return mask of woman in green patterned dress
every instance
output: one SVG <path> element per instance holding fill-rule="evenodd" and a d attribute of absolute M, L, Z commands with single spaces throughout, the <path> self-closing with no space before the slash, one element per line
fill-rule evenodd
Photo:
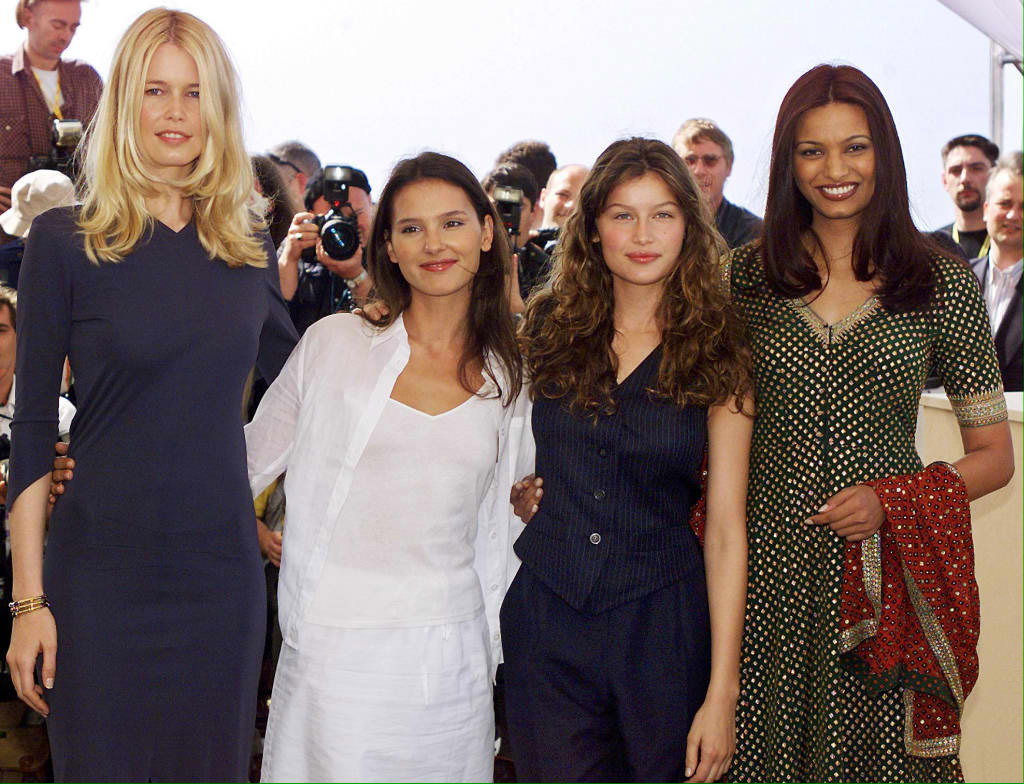
<path fill-rule="evenodd" d="M 854 67 L 821 65 L 802 75 L 783 99 L 774 136 L 764 240 L 733 251 L 726 269 L 735 300 L 746 320 L 755 366 L 757 412 L 752 445 L 748 502 L 749 586 L 738 721 L 738 744 L 730 781 L 962 781 L 955 742 L 922 757 L 904 738 L 904 704 L 897 688 L 872 696 L 840 663 L 840 596 L 846 544 L 874 537 L 886 519 L 877 495 L 864 482 L 923 470 L 914 444 L 919 397 L 931 365 L 938 370 L 960 425 L 965 453 L 955 464 L 972 500 L 1005 485 L 1013 473 L 1013 458 L 1000 379 L 984 305 L 974 276 L 966 266 L 938 254 L 914 227 L 910 216 L 904 162 L 891 114 L 875 83 Z"/>

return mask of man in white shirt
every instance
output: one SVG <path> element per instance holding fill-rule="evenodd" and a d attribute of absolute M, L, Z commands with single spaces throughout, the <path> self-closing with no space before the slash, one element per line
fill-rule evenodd
<path fill-rule="evenodd" d="M 993 168 L 985 189 L 984 218 L 991 245 L 989 253 L 970 262 L 979 279 L 989 315 L 1005 390 L 1010 391 L 1021 391 L 1024 386 L 1022 375 L 1022 276 L 1024 249 L 1022 240 L 1022 152 L 1016 152 L 1003 159 Z"/>

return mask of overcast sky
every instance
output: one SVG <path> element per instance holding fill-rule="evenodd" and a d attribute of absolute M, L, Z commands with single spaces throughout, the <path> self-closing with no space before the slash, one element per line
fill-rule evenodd
<path fill-rule="evenodd" d="M 732 137 L 737 157 L 726 197 L 761 212 L 764 203 L 771 135 L 778 106 L 789 85 L 804 71 L 823 61 L 855 64 L 879 84 L 893 111 L 907 160 L 912 204 L 920 226 L 930 228 L 951 221 L 950 204 L 940 185 L 939 147 L 950 137 L 971 131 L 989 135 L 989 39 L 935 0 L 861 0 L 841 3 L 816 0 L 632 0 L 628 3 L 605 0 L 380 0 L 358 3 L 345 0 L 184 0 L 173 5 L 201 16 L 223 36 L 239 67 L 246 102 L 247 144 L 255 152 L 292 137 L 306 141 L 325 161 L 363 167 L 377 193 L 396 159 L 432 148 L 457 156 L 483 177 L 499 151 L 522 138 L 541 138 L 551 145 L 560 163 L 589 163 L 614 139 L 638 133 L 668 140 L 688 116 L 711 116 Z M 105 77 L 116 41 L 133 18 L 152 4 L 141 0 L 91 0 L 83 5 L 83 24 L 67 55 L 91 62 Z M 1021 76 L 1007 67 L 1005 148 L 1019 147 L 1022 133 Z M 0 21 L 0 49 L 13 52 L 22 36 L 11 18 Z"/>

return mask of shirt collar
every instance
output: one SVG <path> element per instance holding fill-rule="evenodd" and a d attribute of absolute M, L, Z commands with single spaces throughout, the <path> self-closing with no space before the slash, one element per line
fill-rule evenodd
<path fill-rule="evenodd" d="M 1012 266 L 1006 270 L 1000 270 L 993 262 L 990 254 L 988 259 L 989 263 L 989 273 L 991 276 L 991 281 L 994 285 L 997 281 L 1006 281 L 1013 285 L 1020 281 L 1024 267 L 1024 259 L 1020 259 Z"/>
<path fill-rule="evenodd" d="M 11 74 L 16 74 L 21 71 L 30 71 L 30 62 L 26 55 L 25 44 L 23 43 L 16 51 L 12 57 Z M 58 58 L 57 69 L 58 72 L 62 71 L 63 60 Z"/>

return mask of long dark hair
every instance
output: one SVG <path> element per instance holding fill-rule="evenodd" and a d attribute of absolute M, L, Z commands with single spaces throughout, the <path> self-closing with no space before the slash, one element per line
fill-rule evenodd
<path fill-rule="evenodd" d="M 511 257 L 507 242 L 496 235 L 489 250 L 481 251 L 479 269 L 473 280 L 468 317 L 466 346 L 459 363 L 460 384 L 473 394 L 478 390 L 471 378 L 470 365 L 477 360 L 484 360 L 484 371 L 497 388 L 507 406 L 518 394 L 522 385 L 522 365 L 508 300 L 507 285 L 511 272 Z M 386 312 L 377 319 L 363 313 L 364 318 L 380 328 L 390 325 L 408 306 L 411 300 L 411 289 L 397 264 L 391 262 L 387 249 L 394 218 L 394 202 L 400 191 L 407 186 L 423 180 L 439 180 L 458 187 L 465 193 L 481 223 L 490 215 L 495 232 L 501 230 L 502 223 L 492 204 L 471 171 L 456 159 L 434 152 L 425 152 L 398 163 L 381 193 L 367 248 L 367 265 L 374 282 L 375 293 Z M 503 391 L 498 375 L 491 366 L 494 361 L 501 366 L 509 387 Z"/>
<path fill-rule="evenodd" d="M 767 284 L 778 295 L 789 298 L 803 297 L 822 287 L 817 265 L 801 240 L 806 233 L 813 235 L 811 206 L 797 188 L 794 173 L 795 135 L 800 118 L 808 110 L 836 102 L 858 105 L 866 114 L 875 152 L 875 188 L 873 198 L 861 214 L 859 231 L 854 241 L 852 263 L 857 281 L 878 280 L 878 294 L 884 306 L 891 311 L 910 311 L 928 305 L 935 282 L 930 259 L 938 249 L 915 228 L 910 214 L 906 171 L 898 134 L 889 108 L 880 90 L 871 79 L 855 67 L 821 64 L 802 75 L 790 88 L 780 106 L 773 140 L 762 253 Z"/>
<path fill-rule="evenodd" d="M 258 179 L 263 196 L 272 202 L 273 208 L 270 214 L 267 218 L 268 230 L 275 247 L 280 245 L 285 238 L 293 216 L 298 210 L 286 188 L 279 171 L 268 156 L 261 155 L 252 155 L 251 160 L 255 176 Z"/>
<path fill-rule="evenodd" d="M 726 249 L 691 173 L 674 150 L 662 142 L 640 137 L 613 142 L 598 158 L 583 185 L 577 207 L 568 220 L 556 250 L 550 288 L 535 293 L 528 304 L 521 340 L 533 397 L 566 398 L 571 410 L 588 415 L 613 412 L 615 405 L 612 396 L 617 374 L 617 359 L 611 348 L 615 333 L 613 282 L 600 245 L 596 243 L 598 218 L 615 186 L 650 173 L 658 174 L 677 200 L 685 222 L 685 237 L 677 263 L 667 279 L 657 315 L 662 332 L 662 357 L 654 392 L 680 406 L 721 404 L 735 397 L 741 400 L 750 390 L 749 353 L 722 281 L 719 262 Z"/>

